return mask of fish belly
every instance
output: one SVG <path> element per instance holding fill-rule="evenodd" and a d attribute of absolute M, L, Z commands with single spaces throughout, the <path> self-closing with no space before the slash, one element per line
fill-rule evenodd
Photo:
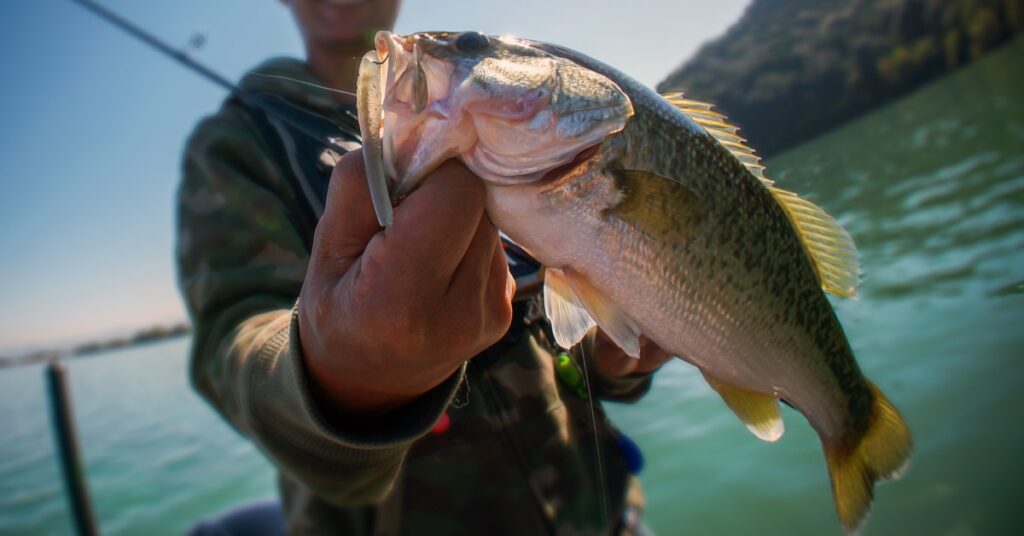
<path fill-rule="evenodd" d="M 569 268 L 581 275 L 638 325 L 642 334 L 660 347 L 689 362 L 719 380 L 744 389 L 772 394 L 796 403 L 816 428 L 832 429 L 841 426 L 841 391 L 813 341 L 797 327 L 779 319 L 786 316 L 772 310 L 772 304 L 760 295 L 759 282 L 745 275 L 740 257 L 716 254 L 706 239 L 695 235 L 687 244 L 674 243 L 640 232 L 626 222 L 608 218 L 600 203 L 570 203 L 555 205 L 534 186 L 488 187 L 488 211 L 493 223 L 548 267 Z"/>

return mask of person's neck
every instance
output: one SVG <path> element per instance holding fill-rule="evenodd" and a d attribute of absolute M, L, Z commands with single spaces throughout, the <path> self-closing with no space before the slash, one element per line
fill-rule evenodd
<path fill-rule="evenodd" d="M 367 49 L 363 50 L 363 45 L 357 45 L 327 48 L 307 45 L 307 63 L 312 74 L 328 87 L 354 93 L 356 89 L 357 79 L 360 62 Z M 334 94 L 341 100 L 354 100 L 354 97 L 346 99 L 344 95 Z"/>

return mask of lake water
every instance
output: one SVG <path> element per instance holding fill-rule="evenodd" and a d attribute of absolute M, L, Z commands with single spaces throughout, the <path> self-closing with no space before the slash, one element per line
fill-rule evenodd
<path fill-rule="evenodd" d="M 1024 40 L 1019 40 L 983 60 L 849 125 L 769 161 L 769 173 L 786 188 L 801 192 L 836 215 L 849 229 L 860 248 L 865 276 L 859 299 L 834 302 L 862 366 L 903 413 L 916 437 L 913 465 L 903 480 L 878 487 L 874 510 L 863 534 L 987 535 L 1020 533 L 1024 492 L 1024 418 L 1024 60 Z M 195 520 L 243 501 L 274 495 L 273 469 L 194 395 L 186 381 L 186 339 L 71 361 L 69 368 L 91 490 L 103 531 L 110 534 L 179 534 Z M 768 445 L 753 438 L 690 367 L 675 361 L 660 372 L 650 395 L 637 405 L 609 407 L 616 422 L 641 445 L 648 460 L 643 479 L 649 503 L 648 522 L 658 534 L 842 534 L 835 519 L 825 465 L 817 438 L 799 414 L 786 410 L 787 432 L 780 442 Z M 50 433 L 41 366 L 0 370 L 0 534 L 66 534 L 71 529 Z"/>

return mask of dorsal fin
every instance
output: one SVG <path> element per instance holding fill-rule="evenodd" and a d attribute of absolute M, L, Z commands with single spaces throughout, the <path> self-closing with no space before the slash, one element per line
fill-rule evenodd
<path fill-rule="evenodd" d="M 759 157 L 754 150 L 745 144 L 746 140 L 738 135 L 739 128 L 729 123 L 724 115 L 714 110 L 711 104 L 684 98 L 683 94 L 678 92 L 661 95 L 670 103 L 699 125 L 735 156 L 772 194 L 788 215 L 811 258 L 822 287 L 827 292 L 840 297 L 854 297 L 859 281 L 860 273 L 856 249 L 851 237 L 841 225 L 821 208 L 791 192 L 775 187 L 774 182 L 766 176 Z"/>
<path fill-rule="evenodd" d="M 668 102 L 677 108 L 703 128 L 723 145 L 747 167 L 755 177 L 762 181 L 766 186 L 770 187 L 775 183 L 763 175 L 764 166 L 759 165 L 760 159 L 756 154 L 754 150 L 745 145 L 746 140 L 738 135 L 739 128 L 728 123 L 724 115 L 713 110 L 713 105 L 706 103 L 685 98 L 683 93 L 676 92 L 662 95 Z"/>

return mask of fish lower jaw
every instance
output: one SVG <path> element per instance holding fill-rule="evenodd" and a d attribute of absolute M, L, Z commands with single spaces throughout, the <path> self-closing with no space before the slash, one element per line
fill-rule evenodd
<path fill-rule="evenodd" d="M 583 149 L 575 153 L 569 153 L 559 157 L 538 158 L 532 165 L 515 166 L 505 161 L 506 157 L 492 153 L 484 148 L 478 147 L 462 155 L 462 161 L 472 172 L 489 184 L 500 186 L 507 186 L 527 184 L 551 184 L 568 175 L 575 169 L 592 159 L 599 148 L 598 144 Z"/>

